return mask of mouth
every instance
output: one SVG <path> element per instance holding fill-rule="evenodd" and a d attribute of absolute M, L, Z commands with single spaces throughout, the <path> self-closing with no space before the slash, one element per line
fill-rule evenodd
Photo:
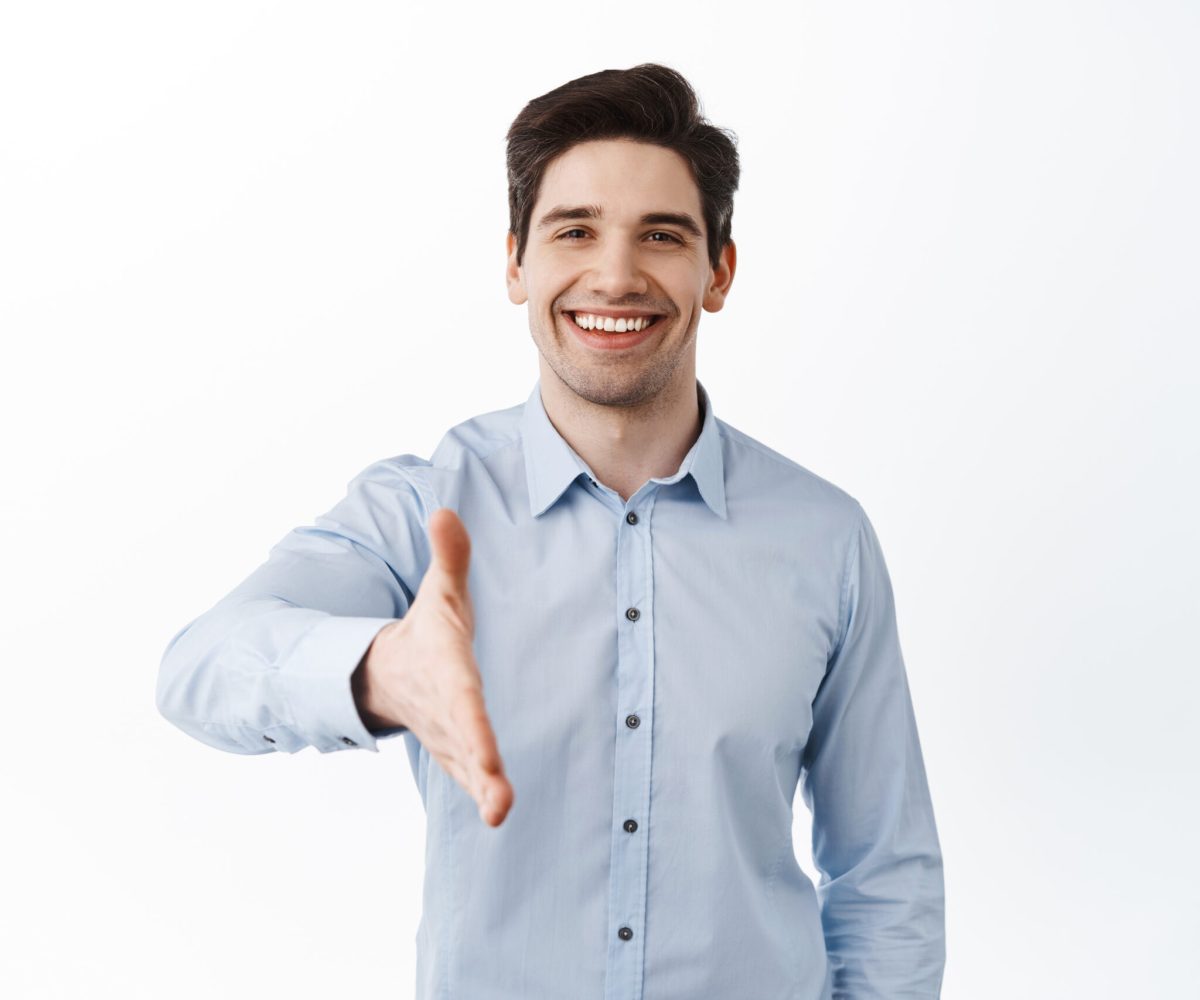
<path fill-rule="evenodd" d="M 658 331 L 667 317 L 663 315 L 655 315 L 647 317 L 634 317 L 634 329 L 616 330 L 617 325 L 625 326 L 624 322 L 613 321 L 614 330 L 606 330 L 607 322 L 600 326 L 600 318 L 584 312 L 564 311 L 562 315 L 566 324 L 580 341 L 589 347 L 605 350 L 626 349 L 637 345 Z M 645 323 L 639 330 L 637 326 L 638 322 Z M 580 318 L 587 325 L 581 325 Z"/>

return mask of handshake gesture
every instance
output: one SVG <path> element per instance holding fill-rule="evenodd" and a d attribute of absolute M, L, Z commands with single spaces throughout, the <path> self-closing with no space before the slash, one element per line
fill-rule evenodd
<path fill-rule="evenodd" d="M 405 725 L 432 756 L 474 798 L 483 822 L 498 827 L 511 807 L 515 794 L 505 775 L 496 740 L 485 708 L 481 675 L 473 654 L 474 616 L 467 584 L 471 540 L 454 510 L 440 507 L 430 517 L 429 528 L 433 553 L 431 564 L 406 615 L 380 630 L 354 674 L 352 686 L 360 716 L 369 730 Z"/>

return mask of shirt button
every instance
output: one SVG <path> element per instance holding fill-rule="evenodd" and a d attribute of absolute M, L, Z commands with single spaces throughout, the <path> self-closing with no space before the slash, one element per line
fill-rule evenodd
<path fill-rule="evenodd" d="M 263 739 L 271 743 L 275 743 L 277 741 L 265 734 L 263 734 Z"/>
<path fill-rule="evenodd" d="M 628 728 L 635 729 L 639 726 L 640 722 L 639 716 L 635 714 L 631 714 L 626 717 L 625 722 Z"/>
<path fill-rule="evenodd" d="M 638 518 L 636 513 L 632 511 L 627 513 L 626 518 L 627 523 L 634 525 L 638 523 Z"/>
<path fill-rule="evenodd" d="M 636 821 L 632 819 L 627 819 L 623 825 L 626 832 L 632 833 L 636 831 L 638 827 L 638 825 Z"/>
<path fill-rule="evenodd" d="M 640 613 L 636 607 L 631 607 L 626 610 L 625 614 L 628 620 L 632 621 L 636 621 L 640 618 Z"/>
<path fill-rule="evenodd" d="M 621 927 L 618 932 L 618 936 L 623 940 L 629 940 L 632 938 L 633 934 L 632 930 L 627 926 L 625 927 Z"/>
<path fill-rule="evenodd" d="M 355 741 L 348 737 L 344 736 L 341 738 L 343 743 L 350 746 L 354 746 L 357 745 Z"/>

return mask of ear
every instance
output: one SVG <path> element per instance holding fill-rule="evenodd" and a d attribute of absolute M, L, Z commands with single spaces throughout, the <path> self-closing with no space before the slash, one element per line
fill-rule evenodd
<path fill-rule="evenodd" d="M 721 250 L 717 267 L 712 270 L 712 280 L 705 293 L 702 305 L 705 310 L 712 312 L 718 312 L 722 308 L 732 282 L 736 268 L 736 245 L 731 238 Z"/>
<path fill-rule="evenodd" d="M 509 298 L 512 303 L 520 305 L 526 302 L 528 298 L 524 285 L 522 269 L 516 264 L 516 236 L 510 232 L 506 235 L 506 250 L 508 259 L 506 269 L 506 280 Z"/>

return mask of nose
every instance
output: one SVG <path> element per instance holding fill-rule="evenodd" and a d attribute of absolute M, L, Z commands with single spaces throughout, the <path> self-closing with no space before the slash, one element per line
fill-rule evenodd
<path fill-rule="evenodd" d="M 629 295 L 643 295 L 648 289 L 647 279 L 640 270 L 637 249 L 624 241 L 615 239 L 606 241 L 605 245 L 597 249 L 587 281 L 589 291 L 600 297 L 617 300 Z"/>

